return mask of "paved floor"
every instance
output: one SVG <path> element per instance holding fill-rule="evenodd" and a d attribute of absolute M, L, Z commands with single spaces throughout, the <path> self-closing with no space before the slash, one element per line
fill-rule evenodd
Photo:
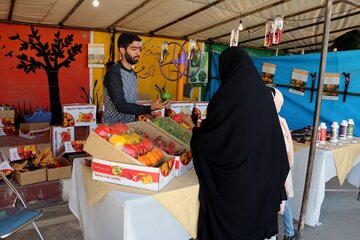
<path fill-rule="evenodd" d="M 305 226 L 303 240 L 360 240 L 360 201 L 357 201 L 357 188 L 345 183 L 341 188 L 342 192 L 336 192 L 330 191 L 326 193 L 325 199 L 323 204 L 320 218 L 321 226 L 315 227 Z M 66 203 L 60 205 L 52 206 L 43 208 L 44 212 L 44 216 L 37 222 L 46 240 L 79 240 L 83 239 L 79 222 L 71 213 Z M 29 239 L 34 240 L 39 239 L 36 234 L 34 229 L 30 226 L 8 238 L 10 240 L 22 240 Z M 338 180 L 335 178 L 327 183 L 327 188 L 339 188 Z M 282 217 L 279 215 L 279 227 L 280 233 L 282 233 Z M 282 234 L 279 235 L 279 239 L 282 239 Z M 297 228 L 296 221 L 293 226 Z"/>

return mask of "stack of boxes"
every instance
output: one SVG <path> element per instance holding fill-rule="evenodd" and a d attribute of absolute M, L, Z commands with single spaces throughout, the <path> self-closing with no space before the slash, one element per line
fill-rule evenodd
<path fill-rule="evenodd" d="M 75 127 L 85 127 L 91 130 L 97 127 L 96 120 L 96 114 L 97 112 L 96 105 L 90 104 L 67 104 L 63 106 L 63 126 L 56 126 L 52 127 L 51 132 L 51 142 L 52 152 L 53 156 L 60 156 L 66 153 L 83 152 L 83 146 L 85 142 L 84 140 L 75 140 Z"/>
<path fill-rule="evenodd" d="M 8 110 L 0 109 L 0 136 L 14 135 L 16 134 L 15 121 L 15 111 L 13 110 Z"/>

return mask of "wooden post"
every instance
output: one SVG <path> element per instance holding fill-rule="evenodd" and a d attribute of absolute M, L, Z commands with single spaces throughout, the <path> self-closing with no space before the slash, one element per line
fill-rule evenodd
<path fill-rule="evenodd" d="M 333 0 L 327 0 L 326 11 L 322 43 L 322 49 L 321 54 L 319 76 L 318 89 L 315 107 L 315 113 L 313 121 L 313 125 L 311 142 L 309 154 L 308 161 L 306 176 L 304 187 L 304 191 L 299 219 L 298 229 L 299 233 L 298 239 L 302 240 L 304 228 L 306 212 L 307 208 L 309 193 L 310 186 L 313 169 L 314 159 L 316 148 L 317 131 L 320 114 L 323 91 L 324 75 L 325 75 L 329 36 L 331 19 L 332 5 Z"/>

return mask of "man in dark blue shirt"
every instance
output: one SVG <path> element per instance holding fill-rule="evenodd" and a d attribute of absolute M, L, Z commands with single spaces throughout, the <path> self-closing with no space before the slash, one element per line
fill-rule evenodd
<path fill-rule="evenodd" d="M 154 101 L 150 106 L 145 106 L 136 104 L 138 93 L 138 81 L 137 76 L 133 69 L 133 65 L 139 61 L 142 45 L 141 38 L 136 35 L 128 33 L 122 33 L 118 39 L 118 46 L 120 54 L 120 61 L 109 68 L 105 75 L 103 85 L 104 83 L 104 113 L 102 122 L 106 124 L 112 124 L 116 122 L 126 123 L 135 121 L 135 115 L 144 114 L 149 114 L 153 111 L 161 109 L 168 105 L 169 101 L 163 102 L 159 100 Z"/>

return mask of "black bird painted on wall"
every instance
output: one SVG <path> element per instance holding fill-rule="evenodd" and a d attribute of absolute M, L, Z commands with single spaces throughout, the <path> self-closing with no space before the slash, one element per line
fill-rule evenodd
<path fill-rule="evenodd" d="M 3 56 L 13 57 L 12 53 L 13 55 L 13 51 L 9 51 L 8 53 Z"/>

